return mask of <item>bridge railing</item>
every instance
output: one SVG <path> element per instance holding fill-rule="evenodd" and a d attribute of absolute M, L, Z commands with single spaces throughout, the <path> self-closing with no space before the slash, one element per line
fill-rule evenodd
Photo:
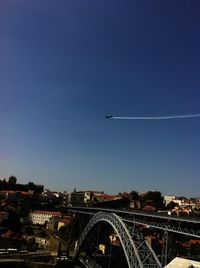
<path fill-rule="evenodd" d="M 99 212 L 101 211 L 103 212 L 114 213 L 117 215 L 119 215 L 124 222 L 134 223 L 138 224 L 147 225 L 150 227 L 160 229 L 164 231 L 166 231 L 183 234 L 183 235 L 187 235 L 200 239 L 200 219 L 186 217 L 168 216 L 160 215 L 157 213 L 151 213 L 134 211 L 130 211 L 118 209 L 95 208 L 89 207 L 71 207 L 67 210 L 72 212 L 79 213 L 94 215 Z"/>

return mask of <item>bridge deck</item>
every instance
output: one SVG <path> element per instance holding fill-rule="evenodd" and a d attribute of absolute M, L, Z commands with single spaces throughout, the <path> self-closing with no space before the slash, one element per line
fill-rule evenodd
<path fill-rule="evenodd" d="M 137 211 L 133 211 L 116 209 L 85 207 L 72 207 L 68 208 L 69 213 L 70 212 L 86 214 L 94 215 L 99 212 L 103 212 L 112 213 L 116 214 L 121 217 L 124 222 L 134 223 L 138 224 L 147 225 L 150 227 L 159 229 L 171 232 L 178 233 L 191 236 L 200 239 L 200 219 L 187 216 L 183 217 L 163 215 L 159 215 L 158 213 L 152 213 Z"/>

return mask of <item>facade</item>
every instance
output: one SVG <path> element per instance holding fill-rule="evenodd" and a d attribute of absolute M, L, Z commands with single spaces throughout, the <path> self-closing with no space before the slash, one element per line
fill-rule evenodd
<path fill-rule="evenodd" d="M 43 225 L 47 222 L 48 223 L 51 217 L 52 218 L 54 216 L 61 216 L 61 213 L 59 212 L 45 211 L 41 211 L 37 210 L 39 211 L 34 211 L 31 213 L 30 214 L 30 219 L 32 223 L 32 224 L 36 224 Z"/>
<path fill-rule="evenodd" d="M 176 199 L 178 198 L 174 199 L 173 201 L 176 205 L 181 206 L 182 204 L 182 200 L 180 199 Z"/>
<path fill-rule="evenodd" d="M 117 200 L 122 198 L 117 195 L 113 195 L 101 193 L 101 195 L 96 196 L 96 201 L 101 202 L 110 201 L 112 201 Z"/>
<path fill-rule="evenodd" d="M 171 195 L 165 195 L 164 198 L 166 207 L 171 201 L 173 201 L 177 198 L 175 196 Z"/>
<path fill-rule="evenodd" d="M 58 223 L 58 227 L 57 228 L 58 230 L 63 226 L 69 225 L 71 223 L 72 219 L 72 217 L 70 216 L 65 216 L 64 218 L 59 220 Z"/>
<path fill-rule="evenodd" d="M 179 268 L 177 267 L 186 268 L 200 268 L 200 262 L 191 260 L 178 257 L 177 257 L 171 261 L 167 266 L 164 267 L 167 268 Z"/>
<path fill-rule="evenodd" d="M 87 191 L 75 191 L 72 193 L 71 194 L 71 204 L 75 206 L 85 206 L 89 204 L 91 203 L 89 202 L 92 202 L 94 197 L 97 197 L 102 195 L 102 192 L 97 191 L 93 191 L 89 190 Z"/>
<path fill-rule="evenodd" d="M 0 196 L 1 198 L 13 201 L 28 200 L 31 198 L 33 193 L 29 191 L 29 192 L 22 191 L 6 190 L 1 190 L 0 192 Z"/>
<path fill-rule="evenodd" d="M 26 217 L 20 217 L 20 223 L 23 225 L 27 225 L 31 224 L 30 217 L 28 216 Z"/>
<path fill-rule="evenodd" d="M 54 216 L 50 218 L 46 228 L 53 231 L 57 230 L 58 222 L 61 218 L 60 216 Z"/>
<path fill-rule="evenodd" d="M 35 237 L 35 241 L 38 245 L 38 248 L 41 249 L 47 248 L 49 245 L 49 243 L 47 239 L 39 237 Z"/>
<path fill-rule="evenodd" d="M 139 201 L 134 200 L 130 200 L 130 208 L 133 209 L 141 209 L 141 202 Z"/>
<path fill-rule="evenodd" d="M 116 200 L 121 199 L 118 195 L 113 195 L 105 194 L 104 192 L 88 190 L 86 191 L 76 191 L 72 193 L 71 194 L 71 204 L 74 206 L 86 206 L 93 203 L 99 202 L 112 201 Z"/>
<path fill-rule="evenodd" d="M 67 216 L 61 217 L 61 215 L 57 216 L 54 216 L 49 219 L 49 221 L 47 225 L 47 229 L 55 231 L 55 230 L 59 230 L 61 228 L 59 227 L 65 226 L 71 223 L 72 219 L 72 217 L 71 216 Z"/>

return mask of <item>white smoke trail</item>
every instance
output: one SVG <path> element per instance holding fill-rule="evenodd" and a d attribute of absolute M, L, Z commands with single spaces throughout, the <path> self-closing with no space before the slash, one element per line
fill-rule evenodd
<path fill-rule="evenodd" d="M 200 114 L 188 114 L 184 115 L 179 115 L 163 116 L 146 116 L 142 117 L 138 116 L 131 117 L 115 116 L 108 116 L 107 118 L 117 119 L 124 120 L 163 120 L 174 119 L 189 118 L 193 118 L 200 117 Z"/>

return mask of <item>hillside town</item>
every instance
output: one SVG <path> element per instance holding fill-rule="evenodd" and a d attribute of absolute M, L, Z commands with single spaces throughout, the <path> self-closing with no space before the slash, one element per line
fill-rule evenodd
<path fill-rule="evenodd" d="M 7 255 L 13 254 L 16 252 L 24 254 L 31 252 L 40 252 L 50 251 L 52 256 L 56 257 L 57 262 L 68 261 L 70 256 L 73 257 L 73 253 L 76 247 L 78 236 L 77 217 L 67 211 L 69 207 L 96 207 L 121 209 L 154 213 L 171 216 L 200 218 L 200 198 L 196 197 L 180 197 L 173 195 L 162 195 L 159 191 L 137 192 L 138 191 L 123 192 L 116 194 L 108 194 L 103 191 L 91 190 L 75 190 L 72 192 L 63 191 L 63 193 L 49 190 L 44 187 L 44 185 L 40 185 L 30 182 L 27 184 L 19 184 L 15 176 L 11 176 L 7 179 L 0 180 L 0 258 L 4 258 Z M 195 255 L 198 259 L 200 256 L 200 240 L 189 238 L 185 240 L 177 242 L 177 256 L 185 254 L 187 256 Z M 143 230 L 148 239 L 152 244 L 156 242 L 162 244 L 161 236 L 153 231 L 149 231 L 148 226 L 143 226 Z M 111 241 L 115 246 L 119 244 L 114 233 Z M 100 245 L 101 249 L 102 254 L 105 254 L 105 245 Z"/>

